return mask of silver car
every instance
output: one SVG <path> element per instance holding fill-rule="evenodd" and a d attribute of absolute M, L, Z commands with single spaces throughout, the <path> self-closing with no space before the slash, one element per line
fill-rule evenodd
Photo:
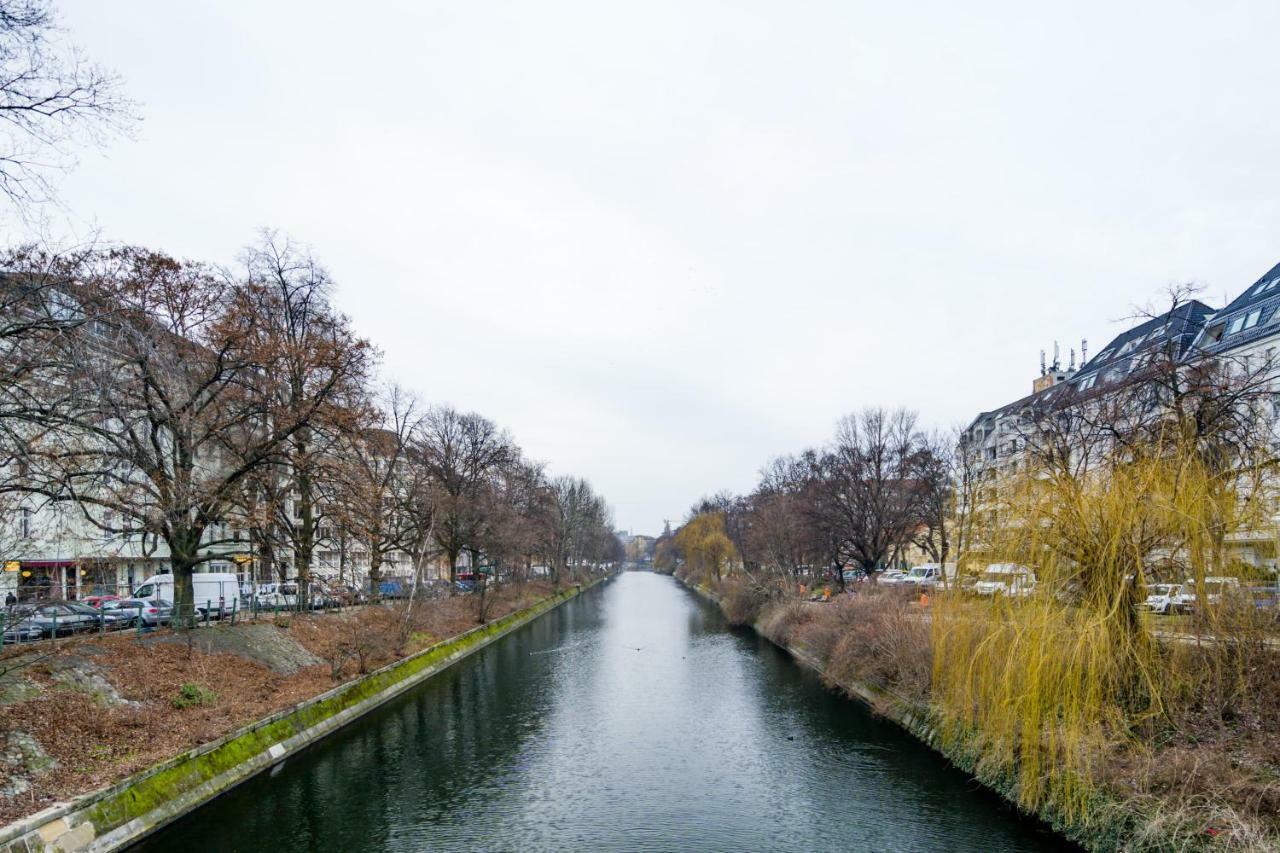
<path fill-rule="evenodd" d="M 123 625 L 137 625 L 140 621 L 143 626 L 152 627 L 168 624 L 172 616 L 172 605 L 160 599 L 123 599 L 104 603 L 102 610 L 119 616 Z"/>

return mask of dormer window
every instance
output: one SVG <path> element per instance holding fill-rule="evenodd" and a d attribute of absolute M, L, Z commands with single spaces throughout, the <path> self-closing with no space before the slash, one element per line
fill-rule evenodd
<path fill-rule="evenodd" d="M 1238 315 L 1230 321 L 1226 331 L 1227 336 L 1233 335 L 1256 326 L 1261 316 L 1261 309 L 1256 309 L 1245 314 Z"/>
<path fill-rule="evenodd" d="M 1256 296 L 1269 292 L 1280 286 L 1280 275 L 1271 279 L 1259 283 L 1255 289 L 1253 295 Z"/>
<path fill-rule="evenodd" d="M 1107 349 L 1098 354 L 1097 359 L 1100 363 L 1107 360 L 1114 354 L 1114 349 Z"/>
<path fill-rule="evenodd" d="M 1097 378 L 1097 374 L 1094 374 L 1081 380 L 1077 386 L 1079 391 L 1086 391 L 1093 387 Z"/>

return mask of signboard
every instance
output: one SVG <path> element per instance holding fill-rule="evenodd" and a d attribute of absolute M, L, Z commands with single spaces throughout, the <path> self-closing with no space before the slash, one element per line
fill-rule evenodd
<path fill-rule="evenodd" d="M 6 572 L 18 572 L 21 567 L 20 561 L 6 561 L 3 565 L 3 570 Z"/>

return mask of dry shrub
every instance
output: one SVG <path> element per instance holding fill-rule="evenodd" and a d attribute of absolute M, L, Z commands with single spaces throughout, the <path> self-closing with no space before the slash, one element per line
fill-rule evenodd
<path fill-rule="evenodd" d="M 721 585 L 721 593 L 720 606 L 729 623 L 736 626 L 749 626 L 755 623 L 769 599 L 768 591 L 749 579 L 726 579 Z"/>
<path fill-rule="evenodd" d="M 929 626 L 915 605 L 912 597 L 895 590 L 863 593 L 843 600 L 833 610 L 831 621 L 839 626 L 827 658 L 827 677 L 836 684 L 865 683 L 894 694 L 913 703 L 924 703 L 929 699 L 933 658 Z"/>
<path fill-rule="evenodd" d="M 813 608 L 802 602 L 788 601 L 780 601 L 765 608 L 760 617 L 760 627 L 765 636 L 779 645 L 789 647 L 798 640 L 798 632 L 812 617 Z"/>
<path fill-rule="evenodd" d="M 1114 804 L 1122 821 L 1135 812 L 1143 816 L 1132 829 L 1131 849 L 1194 849 L 1207 847 L 1245 851 L 1275 851 L 1280 828 L 1280 779 L 1249 773 L 1239 757 L 1191 746 L 1172 746 L 1127 762 L 1119 761 L 1109 769 L 1111 782 L 1118 789 Z"/>

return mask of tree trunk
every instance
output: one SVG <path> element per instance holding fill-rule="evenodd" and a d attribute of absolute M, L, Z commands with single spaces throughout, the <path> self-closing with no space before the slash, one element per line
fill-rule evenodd
<path fill-rule="evenodd" d="M 298 491 L 298 502 L 295 508 L 294 567 L 298 588 L 298 600 L 301 607 L 310 602 L 309 590 L 311 575 L 311 565 L 314 548 L 314 537 L 315 507 L 312 478 L 304 463 L 300 470 L 296 470 L 296 483 Z M 306 439 L 300 439 L 295 443 L 299 459 L 306 459 Z M 305 430 L 298 434 L 305 435 Z"/>
<path fill-rule="evenodd" d="M 171 624 L 175 629 L 185 630 L 195 626 L 195 601 L 193 576 L 197 558 L 198 544 L 202 536 L 202 532 L 188 532 L 184 535 L 176 535 L 169 538 L 170 558 L 174 580 L 174 609 Z"/>
<path fill-rule="evenodd" d="M 370 568 L 369 572 L 370 594 L 371 601 L 376 601 L 380 599 L 380 591 L 382 552 L 375 548 L 370 550 Z"/>

